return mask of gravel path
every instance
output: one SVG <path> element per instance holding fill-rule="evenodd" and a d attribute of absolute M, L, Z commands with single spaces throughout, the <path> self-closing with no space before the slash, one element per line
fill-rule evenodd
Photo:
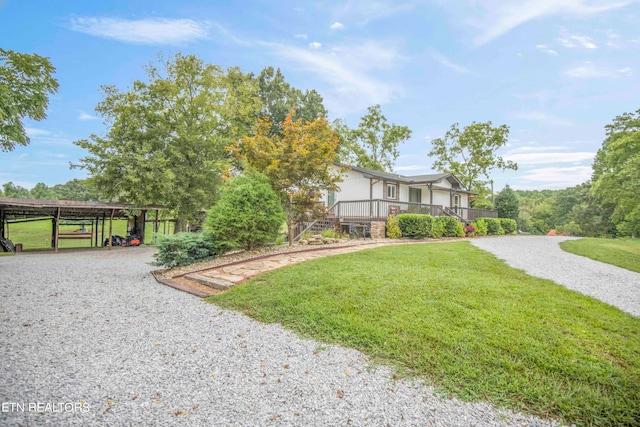
<path fill-rule="evenodd" d="M 235 425 L 294 425 L 317 426 L 337 425 L 536 426 L 552 425 L 548 421 L 497 410 L 486 404 L 471 404 L 435 397 L 433 390 L 417 381 L 394 380 L 390 369 L 375 366 L 360 352 L 301 339 L 279 326 L 262 324 L 236 312 L 225 311 L 188 294 L 157 284 L 149 273 L 152 250 L 144 247 L 56 254 L 23 254 L 12 257 L 0 257 L 0 403 L 0 425 L 186 425 L 190 426 Z"/>
<path fill-rule="evenodd" d="M 552 280 L 568 288 L 598 299 L 621 309 L 635 316 L 640 316 L 640 273 L 633 272 L 628 270 L 563 251 L 558 245 L 562 240 L 577 239 L 572 237 L 546 236 L 514 236 L 510 237 L 476 239 L 472 240 L 474 245 L 495 255 L 513 267 L 522 269 L 530 275 Z"/>

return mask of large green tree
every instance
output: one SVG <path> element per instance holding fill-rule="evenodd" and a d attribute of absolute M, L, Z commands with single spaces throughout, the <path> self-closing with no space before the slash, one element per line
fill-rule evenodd
<path fill-rule="evenodd" d="M 158 65 L 149 65 L 146 69 L 148 81 L 134 81 L 129 91 L 123 92 L 112 86 L 103 86 L 104 98 L 96 108 L 110 127 L 104 136 L 91 135 L 90 140 L 81 140 L 74 143 L 91 153 L 74 166 L 89 170 L 91 184 L 103 197 L 141 205 L 153 203 L 162 204 L 171 209 L 179 221 L 175 231 L 180 231 L 185 222 L 196 219 L 200 211 L 211 206 L 215 199 L 221 171 L 227 166 L 228 154 L 225 148 L 236 138 L 249 134 L 261 105 L 255 80 L 243 74 L 236 68 L 225 70 L 218 66 L 206 64 L 195 56 L 178 54 L 167 60 L 160 59 Z"/>
<path fill-rule="evenodd" d="M 351 129 L 341 120 L 334 121 L 333 127 L 340 139 L 339 153 L 341 162 L 348 164 L 380 171 L 392 171 L 395 161 L 399 155 L 398 146 L 410 138 L 412 133 L 408 127 L 388 123 L 386 118 L 382 113 L 380 105 L 368 107 L 368 113 L 362 117 L 357 129 Z"/>
<path fill-rule="evenodd" d="M 260 118 L 253 136 L 242 138 L 229 147 L 240 163 L 244 162 L 258 171 L 268 176 L 287 214 L 289 241 L 290 245 L 293 239 L 292 228 L 295 223 L 308 218 L 317 206 L 316 201 L 320 198 L 322 190 L 337 190 L 337 183 L 341 181 L 340 171 L 334 168 L 337 157 L 338 140 L 328 123 L 322 116 L 310 122 L 305 122 L 301 119 L 294 120 L 295 111 L 292 110 L 283 122 L 280 134 L 271 134 L 272 122 L 266 117 Z"/>
<path fill-rule="evenodd" d="M 20 198 L 25 199 L 29 198 L 29 191 L 28 189 L 18 185 L 16 185 L 12 182 L 8 182 L 3 185 L 3 189 L 4 197 L 11 198 Z"/>
<path fill-rule="evenodd" d="M 496 196 L 494 206 L 498 213 L 500 218 L 509 218 L 518 221 L 519 215 L 519 202 L 517 197 L 514 191 L 507 184 L 504 189 Z"/>
<path fill-rule="evenodd" d="M 620 234 L 637 236 L 640 232 L 640 109 L 633 113 L 625 113 L 615 118 L 613 122 L 605 127 L 606 131 L 606 138 L 601 148 L 597 153 L 593 166 L 592 193 L 601 204 L 612 208 L 612 214 L 611 218 Z"/>
<path fill-rule="evenodd" d="M 57 184 L 52 187 L 52 189 L 55 193 L 57 198 L 61 200 L 92 201 L 99 201 L 100 199 L 93 189 L 88 185 L 87 180 L 73 179 L 63 184 Z"/>
<path fill-rule="evenodd" d="M 207 217 L 206 228 L 210 231 L 215 242 L 229 248 L 242 248 L 248 250 L 273 242 L 276 238 L 285 219 L 285 215 L 278 196 L 271 186 L 270 179 L 249 167 L 240 175 L 231 178 L 225 184 L 220 199 L 210 210 Z"/>
<path fill-rule="evenodd" d="M 0 151 L 12 151 L 16 145 L 27 146 L 30 140 L 25 131 L 23 120 L 27 118 L 38 121 L 46 119 L 46 110 L 48 105 L 49 95 L 56 93 L 59 86 L 57 81 L 53 76 L 55 69 L 49 59 L 35 54 L 20 53 L 0 48 Z"/>
<path fill-rule="evenodd" d="M 262 107 L 260 111 L 260 116 L 267 116 L 272 124 L 271 135 L 282 133 L 282 124 L 291 110 L 296 110 L 292 119 L 296 120 L 302 119 L 305 122 L 311 122 L 320 116 L 327 117 L 327 111 L 323 104 L 323 98 L 317 91 L 313 90 L 302 91 L 291 86 L 285 79 L 279 68 L 275 70 L 271 65 L 264 68 L 256 78 L 258 82 L 259 90 L 258 94 L 262 102 Z"/>
<path fill-rule="evenodd" d="M 45 183 L 39 182 L 29 191 L 29 197 L 33 199 L 44 200 L 54 200 L 58 199 L 58 198 L 53 188 L 47 186 Z"/>
<path fill-rule="evenodd" d="M 505 160 L 496 154 L 497 150 L 506 145 L 510 129 L 505 125 L 494 127 L 491 121 L 483 123 L 474 122 L 460 130 L 458 123 L 454 123 L 443 138 L 437 138 L 431 141 L 432 148 L 428 155 L 436 159 L 433 164 L 433 168 L 440 171 L 454 174 L 465 186 L 468 190 L 476 192 L 482 195 L 485 194 L 489 178 L 489 172 L 494 169 L 504 170 L 509 169 L 517 170 L 517 164 L 511 161 Z"/>

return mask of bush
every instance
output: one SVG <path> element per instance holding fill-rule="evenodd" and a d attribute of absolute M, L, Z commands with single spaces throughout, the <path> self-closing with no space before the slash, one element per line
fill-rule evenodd
<path fill-rule="evenodd" d="M 430 234 L 430 237 L 437 239 L 442 238 L 445 232 L 443 223 L 440 219 L 442 218 L 434 218 L 432 226 L 432 230 Z"/>
<path fill-rule="evenodd" d="M 239 247 L 250 250 L 274 241 L 278 236 L 280 227 L 285 220 L 285 214 L 278 198 L 266 176 L 248 168 L 242 175 L 231 178 L 224 186 L 220 200 L 210 209 L 205 226 L 211 232 L 214 240 L 230 247 Z"/>
<path fill-rule="evenodd" d="M 386 234 L 389 238 L 393 239 L 397 239 L 403 236 L 400 226 L 398 217 L 394 215 L 390 215 L 387 217 L 386 228 Z"/>
<path fill-rule="evenodd" d="M 482 218 L 486 221 L 487 225 L 487 234 L 490 235 L 502 235 L 504 234 L 504 230 L 501 226 L 500 219 L 496 218 Z"/>
<path fill-rule="evenodd" d="M 557 227 L 556 230 L 557 233 L 562 235 L 575 236 L 579 236 L 583 233 L 581 228 L 579 224 L 578 224 L 573 221 L 572 221 L 567 224 L 561 227 Z"/>
<path fill-rule="evenodd" d="M 430 236 L 434 220 L 433 216 L 416 214 L 402 214 L 397 217 L 401 232 L 403 236 L 415 239 L 422 239 Z"/>
<path fill-rule="evenodd" d="M 442 223 L 443 227 L 443 235 L 446 237 L 464 237 L 464 231 L 462 223 L 456 218 L 447 216 L 442 216 L 437 220 Z"/>
<path fill-rule="evenodd" d="M 504 231 L 504 234 L 516 234 L 517 228 L 517 224 L 515 220 L 508 218 L 499 218 L 500 224 Z"/>
<path fill-rule="evenodd" d="M 325 238 L 339 238 L 341 237 L 339 233 L 338 233 L 333 229 L 326 229 L 321 231 L 321 236 Z"/>
<path fill-rule="evenodd" d="M 471 224 L 469 224 L 464 227 L 464 233 L 466 237 L 474 237 L 475 235 L 476 230 L 474 226 Z"/>
<path fill-rule="evenodd" d="M 476 236 L 486 236 L 488 233 L 488 226 L 486 220 L 482 218 L 479 218 L 471 223 L 475 228 L 475 232 Z"/>
<path fill-rule="evenodd" d="M 157 244 L 158 251 L 154 256 L 157 265 L 161 265 L 169 268 L 187 265 L 212 258 L 225 252 L 225 248 L 222 245 L 216 244 L 209 233 L 187 233 L 185 232 L 165 237 L 159 240 Z"/>

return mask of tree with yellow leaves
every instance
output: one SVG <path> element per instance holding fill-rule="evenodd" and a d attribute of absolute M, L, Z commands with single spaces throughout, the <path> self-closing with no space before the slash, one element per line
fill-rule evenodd
<path fill-rule="evenodd" d="M 324 190 L 338 190 L 337 183 L 341 181 L 340 171 L 334 167 L 337 157 L 338 139 L 324 117 L 320 116 L 312 121 L 292 120 L 296 110 L 292 109 L 281 125 L 281 132 L 270 136 L 272 124 L 268 117 L 259 118 L 254 135 L 236 141 L 229 149 L 238 161 L 249 165 L 270 178 L 273 188 L 279 196 L 287 215 L 289 243 L 293 242 L 292 228 L 296 222 L 311 218 L 318 214 L 316 203 Z"/>

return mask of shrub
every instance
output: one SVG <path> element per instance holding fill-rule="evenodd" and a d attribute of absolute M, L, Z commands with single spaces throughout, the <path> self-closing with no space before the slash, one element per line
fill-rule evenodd
<path fill-rule="evenodd" d="M 394 215 L 390 215 L 387 217 L 386 230 L 386 234 L 389 238 L 393 239 L 397 239 L 402 237 L 402 230 L 401 230 L 398 217 Z"/>
<path fill-rule="evenodd" d="M 500 220 L 497 218 L 482 218 L 486 221 L 487 225 L 487 234 L 490 235 L 503 235 L 504 231 L 501 226 Z"/>
<path fill-rule="evenodd" d="M 212 234 L 214 241 L 220 242 L 230 247 L 239 247 L 250 250 L 274 241 L 277 237 L 282 223 L 285 219 L 283 208 L 267 177 L 249 168 L 244 174 L 232 178 L 224 185 L 222 194 L 219 201 L 210 209 L 205 226 Z"/>
<path fill-rule="evenodd" d="M 212 258 L 225 252 L 225 249 L 222 245 L 216 244 L 209 233 L 188 233 L 179 233 L 162 238 L 156 244 L 158 251 L 154 256 L 157 265 L 161 265 L 170 268 L 178 266 L 183 266 Z"/>
<path fill-rule="evenodd" d="M 333 229 L 326 229 L 321 231 L 321 236 L 325 238 L 340 238 L 341 236 Z"/>
<path fill-rule="evenodd" d="M 488 233 L 488 226 L 486 220 L 482 218 L 480 218 L 472 222 L 472 224 L 475 228 L 475 234 L 478 236 L 486 236 Z"/>
<path fill-rule="evenodd" d="M 516 234 L 517 228 L 517 224 L 515 220 L 508 218 L 499 218 L 500 224 L 504 231 L 504 234 Z"/>
<path fill-rule="evenodd" d="M 561 234 L 562 235 L 577 236 L 582 235 L 582 230 L 579 224 L 578 224 L 573 221 L 572 221 L 567 224 L 561 227 L 557 227 L 556 229 L 557 233 Z"/>
<path fill-rule="evenodd" d="M 464 232 L 462 224 L 457 218 L 446 216 L 444 216 L 437 219 L 442 223 L 443 227 L 443 235 L 446 237 L 464 237 Z"/>
<path fill-rule="evenodd" d="M 476 229 L 475 228 L 472 224 L 469 224 L 464 227 L 464 233 L 466 237 L 471 237 L 475 236 Z"/>
<path fill-rule="evenodd" d="M 430 234 L 430 237 L 437 239 L 442 238 L 444 234 L 445 231 L 443 222 L 441 221 L 441 217 L 437 218 L 434 218 L 432 226 L 432 230 Z"/>
<path fill-rule="evenodd" d="M 415 239 L 422 239 L 430 236 L 434 220 L 433 216 L 417 214 L 402 214 L 397 216 L 402 235 L 403 236 Z"/>

